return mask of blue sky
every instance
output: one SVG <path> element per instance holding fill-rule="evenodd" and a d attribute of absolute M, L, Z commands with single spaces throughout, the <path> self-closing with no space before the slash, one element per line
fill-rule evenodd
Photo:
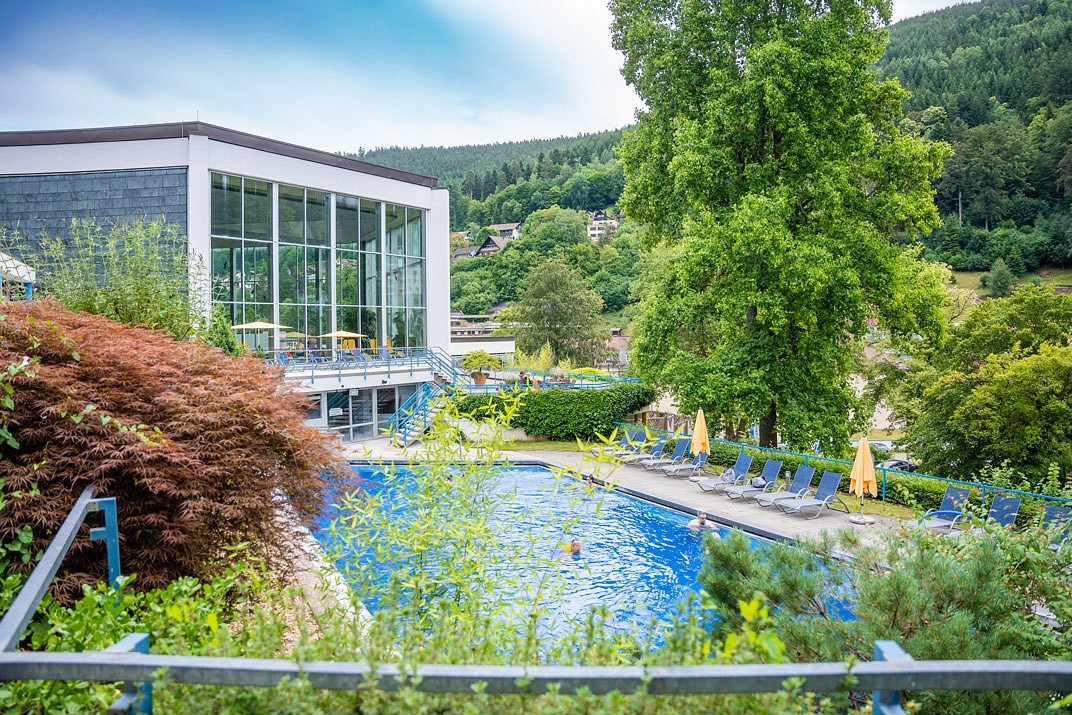
<path fill-rule="evenodd" d="M 620 56 L 610 47 L 609 16 L 605 0 L 233 0 L 171 2 L 41 0 L 5 4 L 0 32 L 0 130 L 14 130 L 123 125 L 196 119 L 329 151 L 393 145 L 452 145 L 553 137 L 620 127 L 630 123 L 639 102 L 619 74 Z M 893 0 L 896 19 L 952 4 L 954 0 Z"/>

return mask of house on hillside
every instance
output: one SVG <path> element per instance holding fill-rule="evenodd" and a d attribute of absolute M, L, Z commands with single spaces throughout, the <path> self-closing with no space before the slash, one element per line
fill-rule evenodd
<path fill-rule="evenodd" d="M 618 221 L 613 219 L 604 219 L 590 222 L 587 228 L 588 238 L 594 242 L 598 242 L 606 238 L 613 236 L 619 225 Z"/>
<path fill-rule="evenodd" d="M 498 252 L 504 248 L 507 242 L 512 239 L 497 236 L 488 236 L 478 248 L 475 255 L 483 257 L 486 257 Z"/>
<path fill-rule="evenodd" d="M 496 224 L 488 226 L 489 229 L 497 232 L 498 237 L 509 241 L 520 237 L 520 228 L 521 224 L 518 221 L 513 223 Z"/>
<path fill-rule="evenodd" d="M 451 262 L 454 262 L 457 258 L 466 257 L 475 257 L 480 249 L 480 246 L 464 246 L 453 250 L 451 257 Z"/>
<path fill-rule="evenodd" d="M 486 257 L 498 252 L 503 249 L 508 242 L 520 237 L 520 223 L 514 222 L 515 223 L 495 224 L 487 227 L 496 232 L 484 240 L 479 246 L 475 255 Z"/>

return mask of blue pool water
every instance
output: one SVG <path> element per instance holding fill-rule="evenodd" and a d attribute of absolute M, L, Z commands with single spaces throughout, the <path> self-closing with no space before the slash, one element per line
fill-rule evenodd
<path fill-rule="evenodd" d="M 544 627 L 559 632 L 582 620 L 591 607 L 605 606 L 609 613 L 608 627 L 636 633 L 654 620 L 667 623 L 678 607 L 694 597 L 699 588 L 697 577 L 701 567 L 701 535 L 686 527 L 693 516 L 601 487 L 590 491 L 574 478 L 557 476 L 544 467 L 518 466 L 503 469 L 493 489 L 498 498 L 494 529 L 504 551 L 530 553 L 539 567 L 503 574 L 502 582 L 528 597 L 539 590 L 550 575 L 559 589 L 542 604 L 554 615 Z M 375 466 L 354 467 L 372 493 L 385 489 L 403 490 L 420 475 L 402 470 L 384 486 L 384 472 Z M 389 494 L 389 502 L 400 518 L 406 518 L 404 494 Z M 326 526 L 337 514 L 331 509 L 323 517 L 317 538 L 328 541 Z M 580 555 L 569 554 L 564 547 L 575 537 L 583 544 Z M 366 600 L 366 606 L 376 611 L 376 602 Z M 767 543 L 753 538 L 754 546 Z"/>

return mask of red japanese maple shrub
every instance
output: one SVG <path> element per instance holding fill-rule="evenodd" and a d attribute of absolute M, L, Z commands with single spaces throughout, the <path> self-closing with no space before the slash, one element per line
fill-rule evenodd
<path fill-rule="evenodd" d="M 43 550 L 86 485 L 94 484 L 100 496 L 117 496 L 123 572 L 139 574 L 135 584 L 141 588 L 158 587 L 181 575 L 204 575 L 220 565 L 221 547 L 243 539 L 269 539 L 277 493 L 285 493 L 300 515 L 308 517 L 320 509 L 325 479 L 345 475 L 329 435 L 304 425 L 303 398 L 283 381 L 280 370 L 251 357 L 230 357 L 214 347 L 177 341 L 165 332 L 133 327 L 92 315 L 76 313 L 48 300 L 0 304 L 0 370 L 31 357 L 28 373 L 12 377 L 14 408 L 0 412 L 19 447 L 0 443 L 0 478 L 7 503 L 0 511 L 0 544 L 9 542 L 23 525 L 32 526 L 36 549 Z M 77 593 L 80 585 L 107 576 L 103 543 L 89 541 L 84 532 L 70 550 L 54 593 L 61 598 Z"/>

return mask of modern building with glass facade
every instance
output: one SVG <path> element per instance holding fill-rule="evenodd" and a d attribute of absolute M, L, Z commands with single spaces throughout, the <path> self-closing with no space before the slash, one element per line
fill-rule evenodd
<path fill-rule="evenodd" d="M 449 245 L 448 194 L 433 178 L 196 122 L 96 129 L 0 133 L 0 225 L 19 230 L 30 241 L 43 233 L 62 236 L 73 219 L 91 218 L 104 225 L 139 218 L 166 220 L 182 227 L 190 251 L 211 274 L 211 302 L 226 306 L 234 326 L 262 321 L 288 327 L 245 331 L 240 336 L 249 347 L 273 351 L 295 347 L 324 350 L 341 347 L 338 340 L 316 337 L 339 330 L 365 335 L 364 343 L 422 354 L 449 350 Z M 321 402 L 310 418 L 346 440 L 372 438 L 421 382 L 442 377 L 427 360 L 395 361 L 395 365 L 288 373 Z"/>

